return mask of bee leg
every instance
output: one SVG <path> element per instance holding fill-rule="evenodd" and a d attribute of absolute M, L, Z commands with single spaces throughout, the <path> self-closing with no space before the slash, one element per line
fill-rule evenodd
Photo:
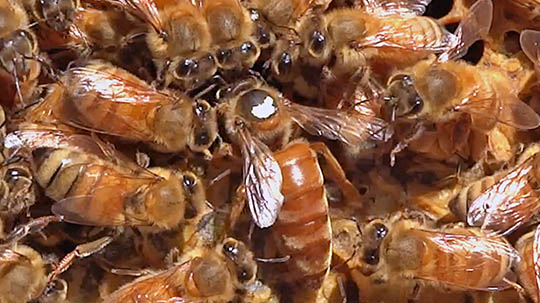
<path fill-rule="evenodd" d="M 395 163 L 395 156 L 406 148 L 410 142 L 414 141 L 420 138 L 421 135 L 425 132 L 426 128 L 422 123 L 417 123 L 414 127 L 413 134 L 408 137 L 404 139 L 399 141 L 397 145 L 393 148 L 390 154 L 390 165 L 393 167 Z"/>
<path fill-rule="evenodd" d="M 237 189 L 233 195 L 231 203 L 232 201 L 232 206 L 229 218 L 229 227 L 232 232 L 235 229 L 237 222 L 245 206 L 246 200 L 246 196 L 245 189 L 244 185 L 239 185 Z"/>
<path fill-rule="evenodd" d="M 342 275 L 340 272 L 336 278 L 338 286 L 339 291 L 342 298 L 342 303 L 347 303 L 347 294 L 345 288 L 343 273 Z"/>
<path fill-rule="evenodd" d="M 419 300 L 420 288 L 420 284 L 416 283 L 415 284 L 411 294 L 407 299 L 407 302 L 410 303 L 418 302 Z"/>
<path fill-rule="evenodd" d="M 118 268 L 114 268 L 112 264 L 107 260 L 102 257 L 98 256 L 95 260 L 98 266 L 105 271 L 116 275 L 129 276 L 138 277 L 146 275 L 152 273 L 152 271 L 151 270 L 143 269 L 132 269 Z"/>
<path fill-rule="evenodd" d="M 76 258 L 84 258 L 89 256 L 101 250 L 109 244 L 111 243 L 114 238 L 110 236 L 105 236 L 94 241 L 87 243 L 79 245 L 71 252 L 64 256 L 49 275 L 48 280 L 48 284 L 51 285 L 58 276 L 69 268 Z"/>
<path fill-rule="evenodd" d="M 4 243 L 16 243 L 27 235 L 33 233 L 39 232 L 45 228 L 49 223 L 54 222 L 61 222 L 64 218 L 60 216 L 46 216 L 30 220 L 28 223 L 18 226 L 5 238 Z"/>
<path fill-rule="evenodd" d="M 519 297 L 519 302 L 524 303 L 525 303 L 529 302 L 528 297 L 528 296 L 522 286 L 515 282 L 508 280 L 510 279 L 504 278 L 503 277 L 503 281 L 507 284 L 517 292 Z"/>
<path fill-rule="evenodd" d="M 321 167 L 326 178 L 330 179 L 335 182 L 343 193 L 343 195 L 348 202 L 356 204 L 363 200 L 362 195 L 358 191 L 354 185 L 349 181 L 343 169 L 337 160 L 329 149 L 325 144 L 321 142 L 313 143 L 310 146 L 317 154 L 322 156 L 325 163 Z"/>

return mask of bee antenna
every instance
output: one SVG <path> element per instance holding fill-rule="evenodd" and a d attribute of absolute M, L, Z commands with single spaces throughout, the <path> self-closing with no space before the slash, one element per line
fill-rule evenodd
<path fill-rule="evenodd" d="M 254 258 L 257 262 L 266 263 L 284 263 L 289 261 L 291 257 L 289 256 L 291 255 L 287 255 L 283 257 L 269 258 Z"/>

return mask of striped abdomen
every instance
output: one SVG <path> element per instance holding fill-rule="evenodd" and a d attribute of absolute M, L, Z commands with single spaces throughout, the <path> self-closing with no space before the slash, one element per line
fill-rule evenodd
<path fill-rule="evenodd" d="M 536 279 L 536 274 L 534 266 L 534 236 L 535 232 L 533 231 L 524 235 L 520 238 L 516 244 L 516 248 L 520 254 L 521 260 L 516 265 L 515 269 L 519 279 L 520 285 L 524 288 L 527 293 L 534 301 L 534 302 L 538 302 L 538 298 L 540 290 L 538 289 Z"/>
<path fill-rule="evenodd" d="M 381 43 L 387 43 L 404 48 L 409 50 L 444 51 L 453 45 L 455 38 L 452 34 L 447 31 L 435 20 L 428 17 L 419 16 L 411 18 L 398 18 L 394 17 L 384 18 L 381 22 L 377 32 L 371 34 L 383 36 Z"/>
<path fill-rule="evenodd" d="M 328 212 L 328 206 L 323 185 L 323 177 L 317 159 L 316 153 L 306 144 L 301 141 L 290 145 L 284 150 L 274 154 L 281 168 L 283 179 L 282 192 L 285 198 L 284 203 L 276 222 L 272 229 L 280 253 L 284 256 L 290 256 L 288 264 L 290 282 L 299 284 L 305 287 L 316 289 L 320 286 L 328 272 L 331 259 L 331 230 Z"/>
<path fill-rule="evenodd" d="M 131 208 L 135 210 L 144 210 L 144 190 L 152 182 L 145 179 L 130 178 L 130 171 L 101 160 L 90 155 L 68 149 L 38 148 L 33 153 L 35 178 L 39 185 L 43 187 L 47 196 L 58 202 L 53 207 L 53 211 L 65 216 L 67 221 L 80 224 L 105 225 L 120 225 L 130 223 L 125 221 L 133 218 L 134 216 L 126 217 L 126 211 Z"/>
<path fill-rule="evenodd" d="M 503 279 L 510 273 L 513 259 L 517 256 L 515 250 L 503 238 L 496 236 L 489 236 L 478 229 L 472 228 L 454 228 L 443 231 L 432 231 L 417 229 L 408 229 L 393 237 L 393 242 L 390 246 L 394 251 L 401 250 L 402 259 L 395 258 L 393 261 L 395 269 L 399 270 L 401 275 L 435 283 L 443 284 L 454 290 L 504 288 L 506 284 Z M 413 261 L 407 260 L 411 258 L 415 259 Z"/>

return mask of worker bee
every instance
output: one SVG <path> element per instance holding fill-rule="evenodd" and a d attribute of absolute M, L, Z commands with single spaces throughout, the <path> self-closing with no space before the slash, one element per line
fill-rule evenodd
<path fill-rule="evenodd" d="M 116 136 L 127 140 L 147 142 L 160 152 L 176 152 L 184 150 L 188 147 L 193 151 L 209 154 L 208 149 L 217 135 L 216 111 L 204 100 L 193 100 L 182 94 L 155 90 L 144 81 L 124 70 L 100 61 L 94 61 L 83 67 L 76 67 L 68 70 L 55 90 L 30 114 L 36 122 L 42 121 L 44 116 L 53 116 L 60 121 L 78 128 Z"/>
<path fill-rule="evenodd" d="M 520 255 L 521 261 L 515 265 L 515 269 L 520 282 L 528 296 L 535 302 L 540 302 L 540 265 L 539 260 L 540 246 L 540 224 L 535 231 L 532 231 L 520 237 L 516 244 L 516 248 Z"/>
<path fill-rule="evenodd" d="M 248 79 L 238 83 L 224 93 L 219 94 L 222 102 L 217 109 L 225 116 L 225 126 L 227 133 L 231 135 L 234 141 L 240 145 L 244 161 L 243 174 L 243 184 L 245 188 L 249 207 L 255 224 L 262 228 L 269 227 L 275 222 L 283 201 L 283 196 L 280 192 L 282 181 L 282 176 L 279 166 L 267 144 L 280 144 L 284 147 L 291 137 L 293 122 L 299 125 L 310 134 L 340 141 L 348 145 L 357 145 L 369 138 L 379 141 L 388 140 L 388 125 L 382 120 L 373 116 L 351 115 L 344 111 L 309 107 L 293 103 L 280 94 L 280 92 L 257 79 Z"/>
<path fill-rule="evenodd" d="M 35 188 L 33 185 L 33 179 L 29 163 L 21 159 L 6 159 L 7 152 L 3 148 L 3 141 L 6 134 L 6 117 L 2 107 L 0 105 L 0 135 L 2 151 L 0 154 L 0 162 L 2 163 L 0 167 L 0 175 L 2 179 L 0 181 L 0 215 L 5 216 L 18 214 L 35 203 L 36 197 Z"/>
<path fill-rule="evenodd" d="M 0 12 L 4 25 L 0 31 L 0 67 L 0 77 L 5 84 L 3 87 L 7 88 L 6 92 L 10 95 L 4 104 L 11 106 L 15 103 L 19 106 L 27 104 L 34 96 L 38 78 L 41 72 L 41 62 L 45 61 L 40 55 L 39 47 L 35 35 L 29 28 L 28 17 L 24 9 L 18 2 L 10 0 L 2 0 L 0 3 Z M 10 96 L 12 92 L 15 97 Z"/>
<path fill-rule="evenodd" d="M 203 0 L 201 4 L 202 12 L 206 19 L 211 36 L 212 41 L 212 45 L 219 68 L 226 71 L 231 70 L 244 70 L 252 67 L 260 54 L 260 49 L 255 38 L 255 34 L 256 28 L 250 17 L 249 11 L 241 4 L 239 0 L 222 0 L 218 1 L 212 0 Z"/>
<path fill-rule="evenodd" d="M 514 168 L 485 177 L 464 188 L 456 199 L 449 204 L 458 217 L 466 218 L 467 223 L 472 226 L 476 226 L 505 235 L 510 233 L 529 221 L 540 209 L 537 192 L 539 176 L 537 166 L 540 159 L 540 155 L 536 150 L 535 154 L 524 153 Z"/>
<path fill-rule="evenodd" d="M 206 80 L 212 77 L 217 72 L 217 64 L 215 56 L 211 53 L 212 37 L 208 24 L 199 5 L 188 0 L 168 1 L 146 0 L 141 1 L 129 0 L 121 0 L 114 2 L 128 12 L 139 18 L 148 24 L 146 40 L 158 71 L 158 81 L 167 86 L 172 82 L 187 90 L 198 87 Z"/>
<path fill-rule="evenodd" d="M 236 292 L 240 289 L 246 291 L 243 287 L 256 279 L 256 265 L 252 255 L 244 244 L 232 238 L 227 238 L 214 249 L 204 248 L 196 248 L 182 255 L 180 261 L 167 269 L 144 276 L 124 286 L 105 298 L 104 302 L 110 303 L 121 302 L 139 302 L 142 297 L 147 302 L 196 302 L 202 300 L 209 302 L 230 302 L 237 296 Z"/>
<path fill-rule="evenodd" d="M 421 152 L 430 152 L 425 147 L 434 144 L 447 155 L 452 155 L 466 146 L 469 139 L 473 135 L 479 138 L 485 137 L 498 126 L 507 125 L 519 130 L 534 129 L 540 125 L 540 118 L 536 112 L 517 97 L 518 93 L 508 78 L 502 71 L 495 68 L 473 66 L 463 62 L 451 62 L 435 63 L 431 59 L 420 62 L 407 71 L 391 77 L 385 97 L 393 120 L 414 125 L 411 135 L 399 143 Z M 489 144 L 483 144 L 484 148 L 489 150 Z"/>
<path fill-rule="evenodd" d="M 46 262 L 38 252 L 26 245 L 16 245 L 12 247 L 4 247 L 0 248 L 0 267 L 1 271 L 0 288 L 0 301 L 8 303 L 23 302 L 27 302 L 33 299 L 37 299 L 42 293 L 48 283 L 47 274 Z"/>
<path fill-rule="evenodd" d="M 375 221 L 366 229 L 374 231 L 366 234 L 371 245 L 362 251 L 361 259 L 365 262 L 366 266 L 364 272 L 374 281 L 380 283 L 394 279 L 414 280 L 421 285 L 445 287 L 451 291 L 480 290 L 492 291 L 507 288 L 513 262 L 519 261 L 519 257 L 514 248 L 503 238 L 496 235 L 489 235 L 478 229 L 455 226 L 449 226 L 438 229 L 434 229 L 423 226 L 420 222 L 410 219 L 400 219 L 396 216 L 388 220 Z"/>
<path fill-rule="evenodd" d="M 377 1 L 364 1 L 364 9 L 343 8 L 332 10 L 324 14 L 313 14 L 304 18 L 297 27 L 298 39 L 301 46 L 299 52 L 295 42 L 281 51 L 275 52 L 273 58 L 274 74 L 279 74 L 282 79 L 289 72 L 297 70 L 310 70 L 301 75 L 309 76 L 300 83 L 295 83 L 296 91 L 307 98 L 314 98 L 320 86 L 323 96 L 327 89 L 335 90 L 352 77 L 363 73 L 368 66 L 383 76 L 394 69 L 409 66 L 434 53 L 444 53 L 440 57 L 450 58 L 462 53 L 477 39 L 486 35 L 489 30 L 492 18 L 492 4 L 490 0 L 481 0 L 471 7 L 469 14 L 462 22 L 456 34 L 451 33 L 435 20 L 421 15 L 425 8 L 425 3 L 407 4 L 407 6 L 395 3 L 377 3 Z"/>
<path fill-rule="evenodd" d="M 17 131 L 8 135 L 9 142 L 14 142 L 12 149 L 29 149 L 32 153 L 32 163 L 35 181 L 44 189 L 46 195 L 57 202 L 52 207 L 52 212 L 63 217 L 65 221 L 77 224 L 99 226 L 110 226 L 129 225 L 133 226 L 152 225 L 167 229 L 173 228 L 183 221 L 187 202 L 193 202 L 193 208 L 201 212 L 205 209 L 204 189 L 200 180 L 191 172 L 179 173 L 162 168 L 143 169 L 103 142 L 88 136 L 67 134 L 60 131 L 31 129 Z"/>
<path fill-rule="evenodd" d="M 75 19 L 76 12 L 80 5 L 80 0 L 66 0 L 54 1 L 46 0 L 42 1 L 34 0 L 30 0 L 25 3 L 28 7 L 34 18 L 35 19 L 43 22 L 50 28 L 59 32 L 67 31 Z"/>

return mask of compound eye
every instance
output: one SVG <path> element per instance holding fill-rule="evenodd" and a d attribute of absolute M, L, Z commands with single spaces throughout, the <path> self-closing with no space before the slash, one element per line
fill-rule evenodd
<path fill-rule="evenodd" d="M 319 31 L 314 31 L 312 34 L 310 41 L 310 51 L 315 54 L 319 54 L 323 52 L 325 45 L 326 47 L 326 39 L 324 35 Z"/>
<path fill-rule="evenodd" d="M 278 65 L 278 71 L 280 75 L 286 75 L 290 73 L 292 69 L 292 58 L 290 54 L 285 52 L 281 54 Z"/>
<path fill-rule="evenodd" d="M 197 102 L 195 106 L 195 114 L 200 118 L 204 118 L 209 111 L 210 111 L 211 107 L 207 102 Z"/>
<path fill-rule="evenodd" d="M 365 262 L 370 265 L 374 265 L 378 264 L 379 260 L 379 253 L 378 249 L 368 249 L 364 252 L 364 256 L 363 258 L 364 262 Z"/>
<path fill-rule="evenodd" d="M 221 64 L 225 64 L 228 60 L 229 61 L 232 55 L 232 51 L 230 49 L 226 49 L 224 50 L 218 50 L 217 55 L 218 62 Z"/>
<path fill-rule="evenodd" d="M 223 246 L 223 251 L 226 256 L 230 259 L 234 261 L 237 258 L 238 254 L 238 248 L 237 244 L 233 241 L 227 241 Z"/>
<path fill-rule="evenodd" d="M 191 193 L 195 192 L 194 191 L 194 189 L 197 183 L 197 181 L 195 177 L 190 175 L 184 175 L 183 178 L 183 184 L 187 191 Z"/>
<path fill-rule="evenodd" d="M 242 54 L 245 54 L 254 53 L 255 49 L 255 47 L 253 43 L 249 42 L 245 42 L 240 46 Z"/>
<path fill-rule="evenodd" d="M 385 225 L 378 223 L 374 225 L 374 239 L 375 239 L 379 241 L 385 238 L 388 232 L 388 228 Z"/>
<path fill-rule="evenodd" d="M 257 32 L 257 41 L 258 41 L 260 45 L 265 46 L 269 44 L 270 43 L 271 35 L 268 31 L 265 31 L 262 27 L 258 27 Z"/>
<path fill-rule="evenodd" d="M 31 179 L 31 177 L 30 173 L 26 170 L 18 168 L 11 168 L 7 170 L 4 178 L 8 183 L 11 182 L 16 181 L 20 178 L 26 178 Z"/>
<path fill-rule="evenodd" d="M 183 59 L 179 64 L 175 71 L 176 78 L 177 77 L 186 77 L 196 73 L 197 69 L 198 69 L 198 65 L 196 61 L 191 59 Z"/>
<path fill-rule="evenodd" d="M 262 121 L 268 119 L 277 113 L 278 107 L 275 99 L 266 92 L 266 91 L 258 89 L 252 89 L 241 96 L 237 106 L 244 118 L 257 122 Z"/>

